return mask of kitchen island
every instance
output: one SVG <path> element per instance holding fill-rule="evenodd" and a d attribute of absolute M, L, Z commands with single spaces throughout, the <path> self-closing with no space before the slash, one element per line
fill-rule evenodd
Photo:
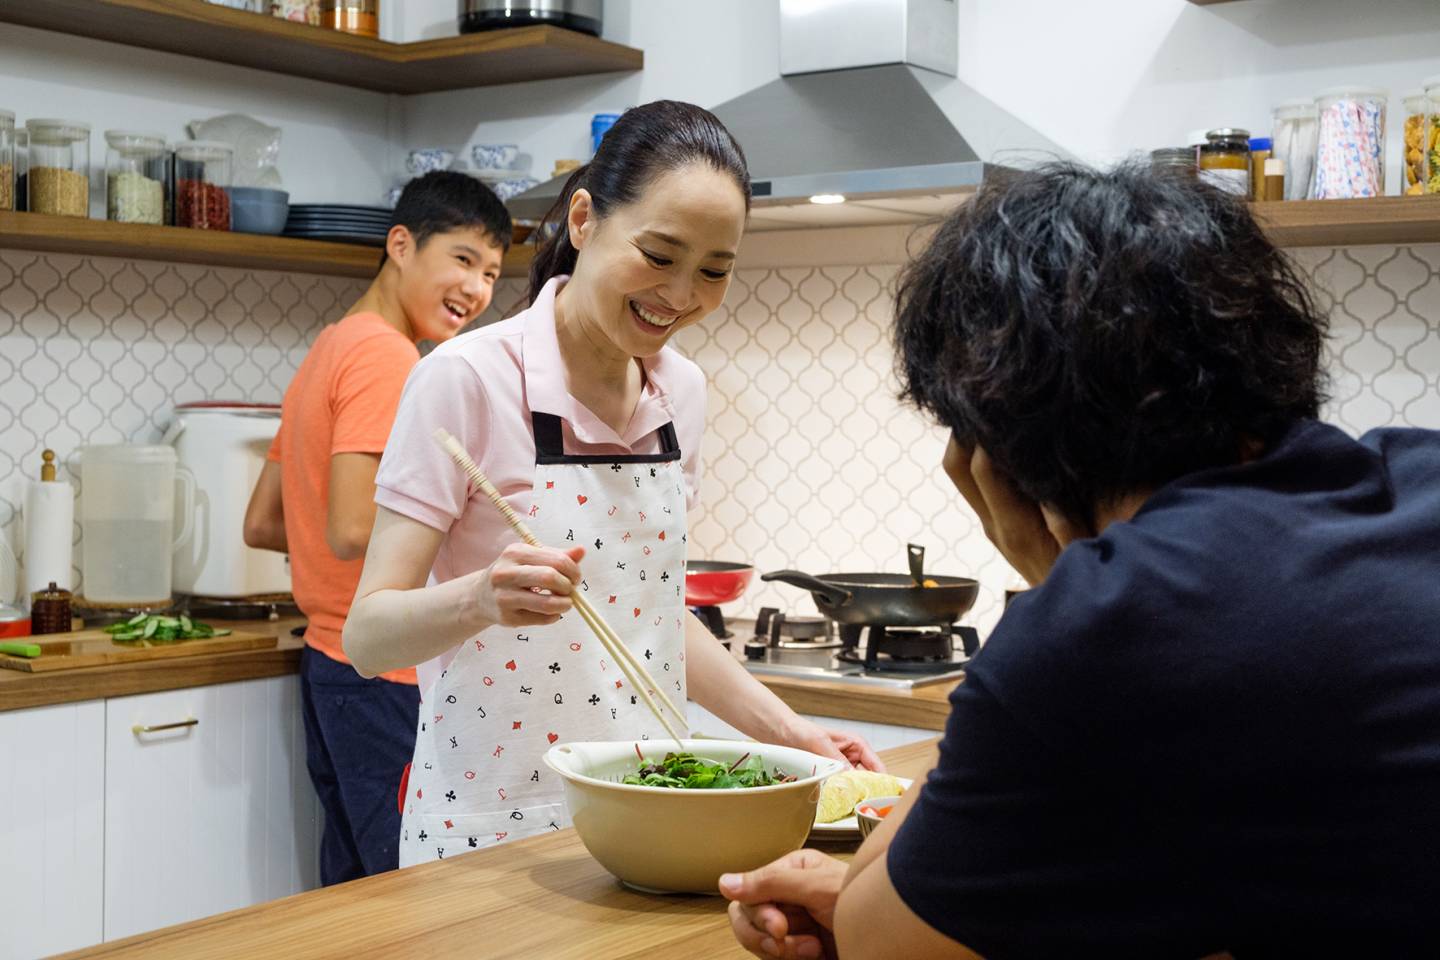
<path fill-rule="evenodd" d="M 575 831 L 568 830 L 306 893 L 182 925 L 151 932 L 64 956 L 160 960 L 215 960 L 264 957 L 396 960 L 401 957 L 450 958 L 498 958 L 694 960 L 744 956 L 729 932 L 724 899 L 717 897 L 647 895 L 627 890 L 589 856 Z M 883 756 L 893 773 L 918 778 L 934 760 L 934 740 L 886 751 Z"/>

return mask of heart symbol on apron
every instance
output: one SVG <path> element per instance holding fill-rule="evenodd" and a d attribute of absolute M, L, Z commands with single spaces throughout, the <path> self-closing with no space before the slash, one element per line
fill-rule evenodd
<path fill-rule="evenodd" d="M 664 531 L 660 531 L 658 538 L 660 541 L 664 541 L 666 539 L 666 535 Z"/>
<path fill-rule="evenodd" d="M 547 739 L 551 744 L 555 743 L 558 739 L 558 735 L 552 732 L 547 734 Z"/>
<path fill-rule="evenodd" d="M 581 495 L 577 495 L 577 501 L 580 505 L 584 505 L 588 500 L 587 496 Z"/>
<path fill-rule="evenodd" d="M 638 618 L 642 612 L 640 608 L 636 607 L 637 608 L 633 608 L 633 613 L 634 617 Z"/>
<path fill-rule="evenodd" d="M 511 671 L 515 671 L 517 668 L 516 662 L 512 659 L 505 664 L 505 668 Z"/>

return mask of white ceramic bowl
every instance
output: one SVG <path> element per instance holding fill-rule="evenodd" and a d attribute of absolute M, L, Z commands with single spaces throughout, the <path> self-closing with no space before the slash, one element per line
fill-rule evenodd
<path fill-rule="evenodd" d="M 431 172 L 445 170 L 450 167 L 454 159 L 454 153 L 444 148 L 422 148 L 410 152 L 406 161 L 407 168 L 411 174 L 418 177 Z"/>
<path fill-rule="evenodd" d="M 517 144 L 474 144 L 471 149 L 471 156 L 475 166 L 480 169 L 487 169 L 494 170 L 511 168 L 518 157 L 520 151 Z"/>
<path fill-rule="evenodd" d="M 812 825 L 823 779 L 847 767 L 845 763 L 794 748 L 738 741 L 681 740 L 686 750 L 706 759 L 732 764 L 748 753 L 759 756 L 768 770 L 776 768 L 800 778 L 793 782 L 753 788 L 694 790 L 625 785 L 618 781 L 639 767 L 634 741 L 560 743 L 547 751 L 544 762 L 563 778 L 567 808 L 581 840 L 600 864 L 628 885 L 648 892 L 717 894 L 720 874 L 753 870 L 803 845 Z M 647 759 L 658 761 L 675 746 L 672 740 L 652 740 L 640 744 Z"/>

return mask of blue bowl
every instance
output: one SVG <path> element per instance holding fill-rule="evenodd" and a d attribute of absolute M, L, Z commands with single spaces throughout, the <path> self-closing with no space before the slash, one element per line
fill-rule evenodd
<path fill-rule="evenodd" d="M 287 191 L 273 189 L 244 187 L 230 187 L 228 191 L 231 201 L 232 231 L 266 235 L 278 235 L 283 232 L 289 215 L 289 195 Z"/>

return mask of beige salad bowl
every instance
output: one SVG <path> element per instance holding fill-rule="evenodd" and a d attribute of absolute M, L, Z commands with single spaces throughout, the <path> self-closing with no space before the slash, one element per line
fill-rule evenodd
<path fill-rule="evenodd" d="M 752 870 L 803 846 L 812 825 L 823 779 L 848 767 L 846 763 L 793 748 L 752 742 L 682 739 L 685 750 L 703 758 L 724 763 L 738 762 L 747 754 L 760 757 L 767 770 L 796 775 L 797 781 L 761 787 L 724 789 L 687 789 L 626 785 L 619 780 L 639 767 L 635 741 L 557 743 L 545 753 L 544 763 L 563 778 L 566 806 L 581 840 L 599 863 L 629 886 L 647 892 L 717 894 L 720 874 Z M 640 741 L 645 760 L 657 762 L 676 748 L 673 740 Z"/>

